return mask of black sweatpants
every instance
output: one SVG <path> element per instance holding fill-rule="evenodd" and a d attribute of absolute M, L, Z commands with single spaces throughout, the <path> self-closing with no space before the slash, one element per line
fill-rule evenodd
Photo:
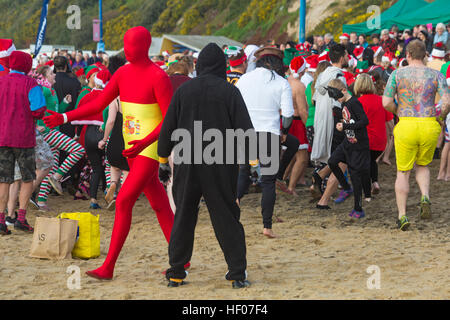
<path fill-rule="evenodd" d="M 272 227 L 272 220 L 274 208 L 276 200 L 276 180 L 280 170 L 281 164 L 283 160 L 279 161 L 279 156 L 277 160 L 280 163 L 275 171 L 275 174 L 271 175 L 261 174 L 260 186 L 262 190 L 262 194 L 261 205 L 264 228 L 271 229 Z M 241 200 L 251 184 L 250 173 L 250 165 L 240 165 L 237 193 L 237 199 Z M 271 133 L 267 133 L 257 132 L 258 142 L 258 158 L 261 159 L 260 151 L 259 148 L 261 139 L 267 139 L 267 153 L 270 157 L 277 148 L 279 153 L 280 149 L 280 141 L 279 137 Z M 260 163 L 261 168 L 266 168 L 274 164 L 270 163 L 266 164 Z M 291 157 L 292 160 L 291 152 L 286 155 L 282 157 Z M 279 141 L 274 145 L 272 144 L 272 140 Z M 284 171 L 289 163 L 285 159 L 284 163 L 287 164 Z M 292 137 L 296 140 L 298 141 L 293 135 Z M 298 151 L 298 144 L 297 149 L 294 154 Z"/>
<path fill-rule="evenodd" d="M 87 127 L 85 138 L 85 145 L 86 153 L 92 167 L 93 172 L 91 176 L 90 184 L 89 195 L 91 199 L 97 199 L 97 192 L 100 182 L 104 177 L 105 173 L 105 169 L 103 165 L 103 161 L 104 151 L 98 148 L 98 142 L 103 139 L 104 134 L 99 130 L 100 128 L 99 126 L 91 125 Z"/>
<path fill-rule="evenodd" d="M 191 165 L 183 164 L 174 166 L 173 194 L 176 207 L 176 212 L 169 245 L 169 262 L 171 267 L 166 272 L 166 278 L 184 279 L 186 275 L 183 267 L 191 260 L 193 249 L 195 228 L 197 223 L 200 199 L 203 195 L 216 237 L 223 252 L 228 267 L 227 280 L 245 280 L 247 263 L 246 258 L 246 248 L 244 228 L 240 222 L 240 209 L 236 202 L 236 191 L 238 171 L 238 165 Z"/>
<path fill-rule="evenodd" d="M 344 190 L 350 190 L 351 188 L 347 182 L 343 173 L 339 166 L 340 162 L 347 163 L 353 186 L 354 202 L 354 209 L 357 211 L 362 211 L 362 194 L 363 190 L 366 198 L 371 198 L 370 163 L 370 151 L 363 149 L 363 150 L 351 147 L 347 147 L 344 142 L 335 149 L 328 161 L 328 165 Z"/>
<path fill-rule="evenodd" d="M 372 183 L 378 182 L 378 165 L 376 161 L 383 152 L 384 151 L 378 151 L 370 150 L 370 171 L 371 179 Z"/>

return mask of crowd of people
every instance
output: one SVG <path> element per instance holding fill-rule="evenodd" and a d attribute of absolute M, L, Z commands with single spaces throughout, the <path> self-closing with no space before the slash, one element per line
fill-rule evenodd
<path fill-rule="evenodd" d="M 263 221 L 263 234 L 269 238 L 277 237 L 272 227 L 277 188 L 292 197 L 298 197 L 298 187 L 308 185 L 318 210 L 331 210 L 330 203 L 339 189 L 335 204 L 342 203 L 353 195 L 354 205 L 349 217 L 362 220 L 366 214 L 362 206 L 383 190 L 378 174 L 380 162 L 390 165 L 391 153 L 394 149 L 398 172 L 395 186 L 398 209 L 398 228 L 406 231 L 410 224 L 406 210 L 410 174 L 414 167 L 421 194 L 420 218 L 431 219 L 430 174 L 428 166 L 434 158 L 442 158 L 438 180 L 450 181 L 450 67 L 450 25 L 438 24 L 434 30 L 422 25 L 400 32 L 396 26 L 368 37 L 354 33 L 340 35 L 338 44 L 331 34 L 310 37 L 303 43 L 268 43 L 260 45 L 247 44 L 243 47 L 209 45 L 199 53 L 189 51 L 148 57 L 149 35 L 144 28 L 132 29 L 125 36 L 125 52 L 112 57 L 93 51 L 90 57 L 81 51 L 70 53 L 63 51 L 37 57 L 38 65 L 34 69 L 31 56 L 15 49 L 12 40 L 0 38 L 0 234 L 10 234 L 9 225 L 16 230 L 34 231 L 25 218 L 29 203 L 40 211 L 49 212 L 59 199 L 48 194 L 63 195 L 68 192 L 77 201 L 89 201 L 90 210 L 102 209 L 98 196 L 101 192 L 107 209 L 117 211 L 109 254 L 104 266 L 87 274 L 99 279 L 111 279 L 115 264 L 131 224 L 131 209 L 143 191 L 157 215 L 168 242 L 171 267 L 166 274 L 173 287 L 182 282 L 192 254 L 193 237 L 199 200 L 203 197 L 210 211 L 213 225 L 229 266 L 228 280 L 237 281 L 235 287 L 246 287 L 244 272 L 246 268 L 244 231 L 239 221 L 239 210 L 251 185 L 261 192 L 261 210 Z M 200 168 L 173 164 L 173 144 L 170 136 L 177 127 L 193 131 L 193 123 L 200 119 L 211 128 L 254 129 L 258 143 L 266 141 L 269 154 L 279 154 L 277 171 L 269 174 L 266 169 L 272 164 L 263 159 L 263 150 L 258 150 L 258 157 L 240 166 L 238 170 L 217 164 Z M 311 185 L 306 177 L 308 168 L 312 168 Z"/>

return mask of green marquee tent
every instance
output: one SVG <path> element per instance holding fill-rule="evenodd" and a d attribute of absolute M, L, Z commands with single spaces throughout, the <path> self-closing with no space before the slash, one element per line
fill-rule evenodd
<path fill-rule="evenodd" d="M 450 0 L 436 0 L 419 10 L 405 14 L 404 14 L 393 19 L 392 22 L 398 25 L 400 29 L 412 28 L 418 24 L 425 24 L 432 23 L 434 27 L 436 24 L 441 22 L 444 23 L 450 22 Z"/>
<path fill-rule="evenodd" d="M 381 21 L 380 27 L 376 29 L 369 29 L 366 22 L 350 25 L 343 25 L 343 32 L 346 33 L 356 32 L 358 34 L 366 34 L 379 33 L 383 29 L 389 29 L 393 24 L 392 20 L 397 17 L 406 15 L 418 12 L 422 12 L 422 8 L 428 7 L 429 3 L 423 0 L 399 0 L 393 5 L 388 9 L 381 13 L 380 17 Z M 450 0 L 443 0 L 446 1 L 450 4 Z"/>

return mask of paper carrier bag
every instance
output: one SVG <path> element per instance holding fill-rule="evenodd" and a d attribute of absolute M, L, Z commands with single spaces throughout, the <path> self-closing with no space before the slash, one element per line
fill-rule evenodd
<path fill-rule="evenodd" d="M 68 259 L 72 257 L 72 251 L 76 241 L 78 225 L 77 221 L 65 219 L 38 217 L 37 216 L 35 224 L 33 238 L 30 253 L 30 257 L 57 260 Z"/>

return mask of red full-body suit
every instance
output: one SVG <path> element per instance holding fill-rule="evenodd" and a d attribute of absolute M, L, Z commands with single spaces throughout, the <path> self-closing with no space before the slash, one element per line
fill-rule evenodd
<path fill-rule="evenodd" d="M 159 223 L 167 241 L 169 241 L 174 219 L 174 215 L 171 209 L 167 195 L 164 188 L 158 178 L 159 163 L 156 159 L 140 155 L 145 149 L 156 142 L 159 136 L 162 121 L 151 132 L 147 132 L 144 139 L 129 142 L 133 147 L 124 151 L 124 155 L 129 159 L 130 172 L 118 195 L 116 202 L 116 213 L 109 251 L 104 264 L 96 270 L 87 272 L 88 275 L 99 279 L 112 279 L 115 264 L 130 229 L 132 216 L 132 209 L 140 194 L 144 192 L 157 216 Z M 127 31 L 124 37 L 124 51 L 129 64 L 122 67 L 116 72 L 102 93 L 95 100 L 84 105 L 76 110 L 67 113 L 67 122 L 80 119 L 87 115 L 94 114 L 104 109 L 116 98 L 120 96 L 121 102 L 136 105 L 148 105 L 159 104 L 163 120 L 169 106 L 173 93 L 171 82 L 166 73 L 149 59 L 148 54 L 151 43 L 151 36 L 149 31 L 143 27 L 136 27 Z M 53 114 L 43 119 L 50 128 L 59 125 L 65 120 L 61 114 Z"/>

